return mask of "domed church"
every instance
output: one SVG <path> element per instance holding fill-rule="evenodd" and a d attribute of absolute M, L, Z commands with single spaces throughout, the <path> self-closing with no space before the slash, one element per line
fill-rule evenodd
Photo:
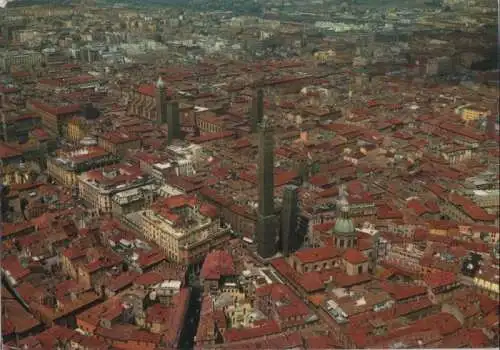
<path fill-rule="evenodd" d="M 349 212 L 350 211 L 349 204 L 347 198 L 347 194 L 344 186 L 341 186 L 339 193 L 339 199 L 336 205 L 337 205 L 338 215 L 332 232 L 334 244 L 335 247 L 341 249 L 353 248 L 357 247 L 357 235 L 353 221 L 350 217 Z"/>

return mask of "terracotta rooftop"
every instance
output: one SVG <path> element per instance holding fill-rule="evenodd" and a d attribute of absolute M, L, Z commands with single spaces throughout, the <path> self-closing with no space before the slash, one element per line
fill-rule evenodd
<path fill-rule="evenodd" d="M 269 284 L 259 288 L 255 292 L 257 297 L 269 298 L 272 303 L 276 303 L 276 311 L 278 316 L 284 320 L 291 318 L 304 317 L 310 313 L 309 309 L 303 301 L 286 285 L 275 283 L 273 284 Z"/>
<path fill-rule="evenodd" d="M 362 264 L 363 263 L 368 262 L 368 258 L 362 253 L 360 251 L 356 249 L 350 248 L 343 254 L 343 259 L 350 263 L 354 265 Z"/>
<path fill-rule="evenodd" d="M 414 285 L 391 283 L 382 283 L 381 285 L 383 289 L 389 293 L 396 301 L 400 301 L 414 297 L 425 295 L 427 294 L 427 290 L 425 286 Z"/>
<path fill-rule="evenodd" d="M 432 288 L 437 288 L 451 285 L 457 282 L 456 276 L 455 273 L 451 272 L 440 271 L 436 271 L 425 276 L 424 280 L 427 285 Z"/>
<path fill-rule="evenodd" d="M 308 248 L 300 250 L 293 254 L 302 262 L 300 263 L 306 264 L 318 262 L 326 260 L 333 259 L 339 256 L 340 252 L 335 249 L 331 247 L 320 247 L 316 248 Z"/>
<path fill-rule="evenodd" d="M 22 266 L 20 262 L 18 257 L 14 255 L 10 255 L 2 257 L 1 264 L 2 270 L 8 271 L 11 276 L 19 282 L 19 281 L 30 274 L 30 270 Z"/>
<path fill-rule="evenodd" d="M 227 252 L 223 250 L 217 250 L 209 253 L 206 257 L 204 262 L 200 273 L 200 277 L 206 280 L 218 280 L 224 276 L 232 276 L 236 274 L 232 256 Z"/>
<path fill-rule="evenodd" d="M 2 287 L 1 293 L 2 313 L 2 337 L 7 337 L 11 336 L 15 333 L 22 334 L 39 325 L 40 323 L 35 317 L 28 312 L 23 307 L 6 288 Z"/>
<path fill-rule="evenodd" d="M 279 258 L 271 261 L 272 266 L 276 269 L 278 273 L 291 282 L 292 282 L 304 289 L 308 293 L 324 290 L 325 286 L 324 281 L 320 273 L 316 271 L 303 274 L 299 273 L 292 268 L 284 258 Z"/>
<path fill-rule="evenodd" d="M 257 327 L 249 328 L 244 328 L 236 329 L 234 328 L 226 330 L 224 334 L 224 340 L 227 342 L 235 342 L 249 339 L 254 338 L 259 338 L 275 334 L 280 332 L 280 328 L 277 322 L 273 320 L 264 322 Z"/>
<path fill-rule="evenodd" d="M 0 159 L 7 159 L 16 157 L 20 157 L 22 154 L 23 153 L 19 151 L 13 147 L 6 144 L 7 143 L 0 142 Z"/>

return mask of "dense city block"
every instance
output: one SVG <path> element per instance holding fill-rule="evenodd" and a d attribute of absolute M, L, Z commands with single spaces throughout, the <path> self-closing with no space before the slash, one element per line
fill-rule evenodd
<path fill-rule="evenodd" d="M 496 2 L 488 0 L 373 1 L 197 1 L 51 1 L 0 1 L 0 72 L 0 201 L 2 349 L 160 350 L 183 349 L 287 349 L 496 348 L 499 340 L 499 133 Z"/>

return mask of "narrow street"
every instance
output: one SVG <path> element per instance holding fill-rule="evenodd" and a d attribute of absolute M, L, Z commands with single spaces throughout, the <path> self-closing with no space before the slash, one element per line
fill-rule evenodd
<path fill-rule="evenodd" d="M 199 283 L 198 275 L 191 279 L 190 278 L 188 283 L 191 290 L 190 300 L 187 312 L 183 329 L 181 333 L 179 344 L 179 348 L 183 350 L 188 350 L 193 349 L 194 345 L 194 338 L 196 334 L 200 317 L 201 303 L 202 289 Z"/>

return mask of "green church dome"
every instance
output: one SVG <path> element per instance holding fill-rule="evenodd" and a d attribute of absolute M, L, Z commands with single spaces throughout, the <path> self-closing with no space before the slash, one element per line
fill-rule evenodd
<path fill-rule="evenodd" d="M 355 232 L 355 227 L 353 222 L 349 214 L 350 209 L 349 207 L 349 203 L 347 199 L 347 194 L 344 186 L 341 186 L 339 193 L 339 199 L 337 203 L 337 207 L 339 208 L 339 214 L 340 214 L 336 220 L 335 225 L 333 230 L 333 234 L 351 234 Z"/>
<path fill-rule="evenodd" d="M 348 218 L 341 217 L 336 220 L 333 232 L 334 234 L 336 233 L 341 234 L 354 233 L 355 231 L 355 227 L 353 221 L 349 218 Z"/>

